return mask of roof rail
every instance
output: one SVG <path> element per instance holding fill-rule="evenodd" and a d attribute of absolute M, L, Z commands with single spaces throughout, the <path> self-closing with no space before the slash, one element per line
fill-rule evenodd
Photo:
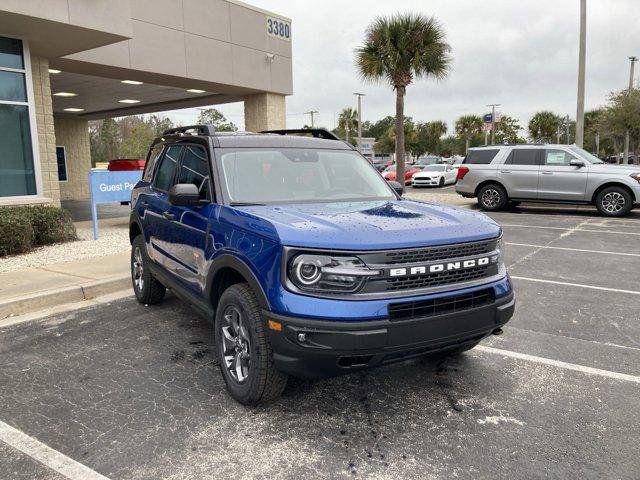
<path fill-rule="evenodd" d="M 341 140 L 336 135 L 332 133 L 325 129 L 315 128 L 310 129 L 288 129 L 266 130 L 258 133 L 269 133 L 274 134 L 285 135 L 312 136 L 316 138 L 320 138 L 330 140 Z"/>
<path fill-rule="evenodd" d="M 190 131 L 195 131 L 195 135 L 205 135 L 212 136 L 216 133 L 215 129 L 213 125 L 200 124 L 198 125 L 193 125 L 177 127 L 171 128 L 164 131 L 162 135 L 185 134 Z"/>

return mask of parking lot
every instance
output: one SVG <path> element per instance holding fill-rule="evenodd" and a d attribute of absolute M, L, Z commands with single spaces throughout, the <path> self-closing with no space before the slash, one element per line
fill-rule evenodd
<path fill-rule="evenodd" d="M 66 465 L 67 478 L 141 479 L 146 478 L 410 478 L 563 478 L 639 479 L 640 400 L 640 211 L 624 219 L 604 219 L 591 208 L 524 207 L 490 215 L 503 226 L 507 247 L 507 261 L 517 295 L 517 312 L 500 337 L 492 337 L 456 360 L 421 359 L 322 381 L 292 381 L 279 402 L 256 409 L 243 408 L 228 397 L 213 358 L 209 326 L 173 297 L 157 307 L 143 307 L 129 297 L 103 305 L 0 328 L 0 450 L 0 478 L 66 478 L 49 466 Z"/>

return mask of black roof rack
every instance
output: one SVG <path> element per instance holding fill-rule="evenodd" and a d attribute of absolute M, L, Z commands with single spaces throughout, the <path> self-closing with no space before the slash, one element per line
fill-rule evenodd
<path fill-rule="evenodd" d="M 162 135 L 187 134 L 187 132 L 194 131 L 196 135 L 205 135 L 212 136 L 216 133 L 215 129 L 213 125 L 199 124 L 201 125 L 193 125 L 177 127 L 169 129 L 164 131 Z"/>
<path fill-rule="evenodd" d="M 310 136 L 329 140 L 341 140 L 336 135 L 332 133 L 325 129 L 318 129 L 315 128 L 311 129 L 287 129 L 267 130 L 259 132 L 260 133 L 270 134 L 287 135 Z"/>

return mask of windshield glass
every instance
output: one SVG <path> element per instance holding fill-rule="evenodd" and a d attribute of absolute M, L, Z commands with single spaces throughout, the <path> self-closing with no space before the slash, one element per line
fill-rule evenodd
<path fill-rule="evenodd" d="M 396 198 L 391 189 L 367 160 L 356 152 L 341 150 L 323 150 L 290 148 L 268 149 L 246 148 L 242 149 L 222 149 L 221 161 L 223 173 L 223 183 L 231 203 L 278 203 L 323 202 L 366 200 L 391 200 Z"/>
<path fill-rule="evenodd" d="M 443 165 L 430 165 L 423 168 L 422 167 L 422 171 L 443 171 L 445 170 L 445 166 Z"/>
<path fill-rule="evenodd" d="M 425 165 L 434 164 L 441 160 L 440 159 L 439 157 L 422 157 L 424 158 L 420 158 L 414 163 L 417 165 Z"/>
<path fill-rule="evenodd" d="M 568 148 L 587 160 L 591 163 L 594 164 L 599 164 L 604 163 L 604 162 L 594 155 L 593 155 L 587 151 L 575 145 L 572 145 Z"/>

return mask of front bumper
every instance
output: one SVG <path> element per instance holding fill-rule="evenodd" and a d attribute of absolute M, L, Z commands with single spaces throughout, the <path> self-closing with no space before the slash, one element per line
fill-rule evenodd
<path fill-rule="evenodd" d="M 432 179 L 416 178 L 412 179 L 412 185 L 417 186 L 438 186 L 440 182 L 440 178 Z"/>
<path fill-rule="evenodd" d="M 333 321 L 284 316 L 267 311 L 262 312 L 266 323 L 270 319 L 281 324 L 281 331 L 268 330 L 276 368 L 284 372 L 298 377 L 319 378 L 403 360 L 421 355 L 455 348 L 476 343 L 509 321 L 514 312 L 515 300 L 512 290 L 508 295 L 496 299 L 493 303 L 476 308 L 422 318 L 412 318 L 392 321 L 388 319 L 357 322 Z M 299 338 L 299 334 L 304 334 L 304 341 Z"/>

